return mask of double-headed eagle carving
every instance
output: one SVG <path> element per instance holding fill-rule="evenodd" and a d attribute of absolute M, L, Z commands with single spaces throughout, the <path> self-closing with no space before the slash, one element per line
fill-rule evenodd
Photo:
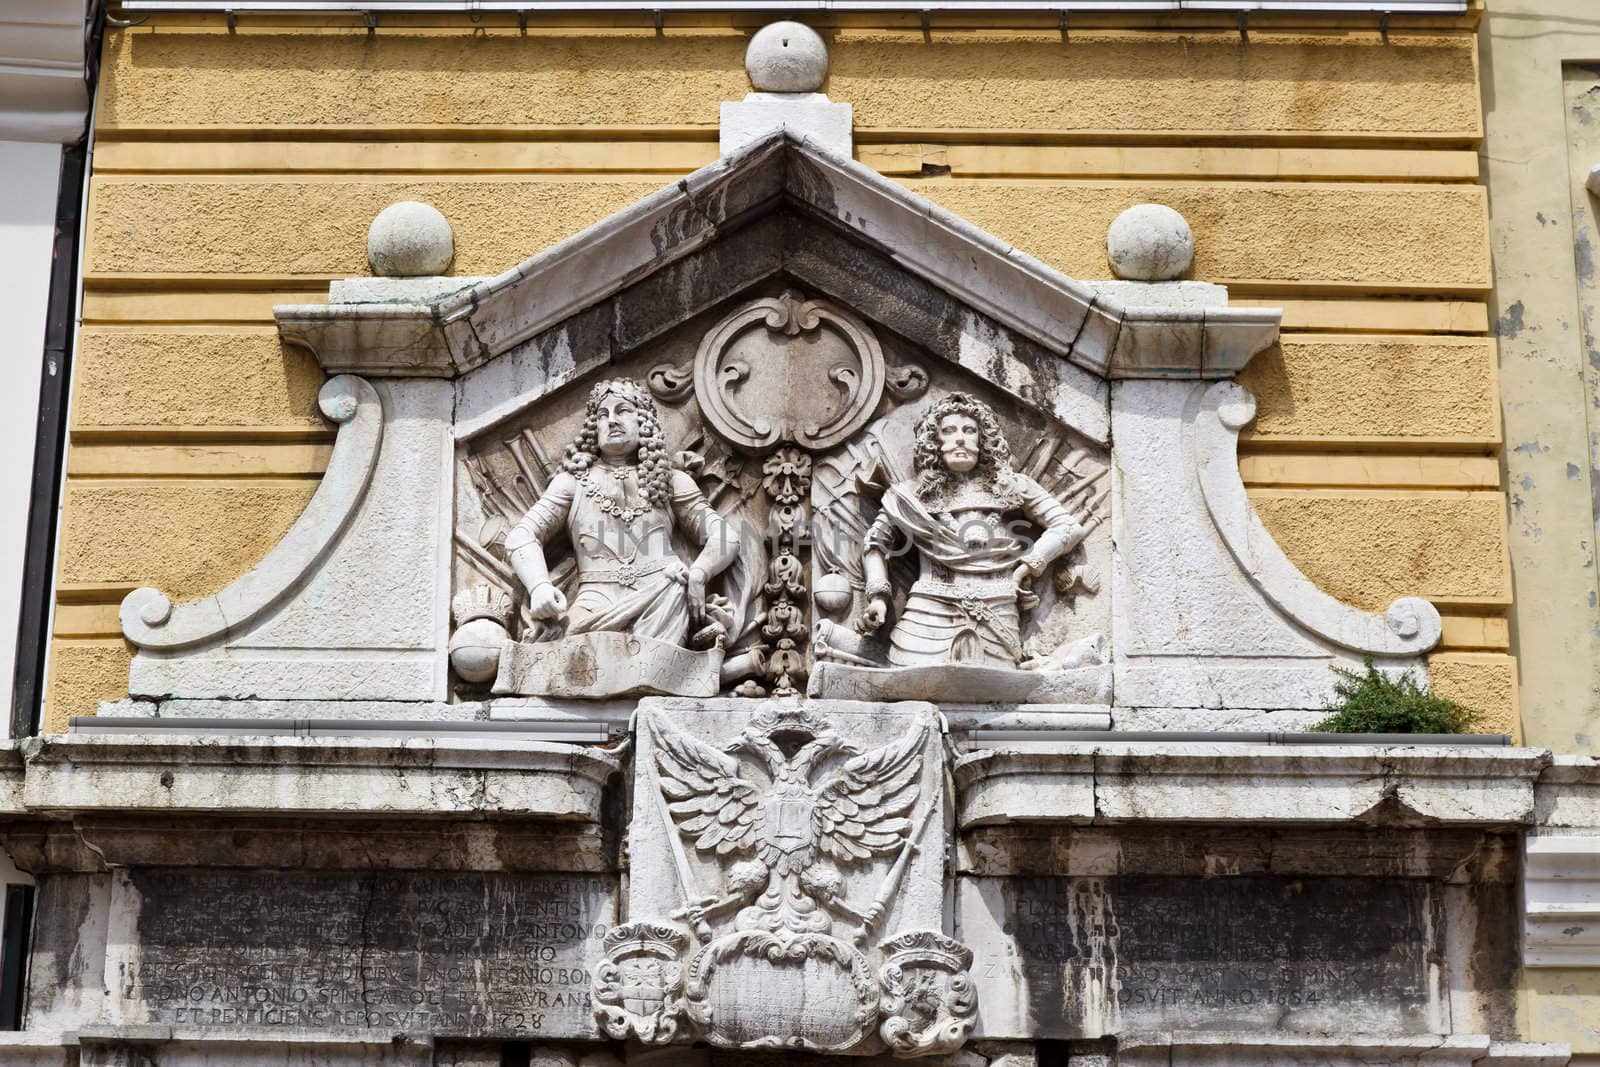
<path fill-rule="evenodd" d="M 834 916 L 855 924 L 854 942 L 863 944 L 881 921 L 933 804 L 927 804 L 913 825 L 913 810 L 919 797 L 928 726 L 924 723 L 883 746 L 864 751 L 839 736 L 826 720 L 804 709 L 784 709 L 758 715 L 723 752 L 658 721 L 652 732 L 663 805 L 694 848 L 732 863 L 725 896 L 701 896 L 694 887 L 693 874 L 674 834 L 674 853 L 688 906 L 679 913 L 703 940 L 709 936 L 710 921 L 738 906 L 734 924 L 737 930 L 760 930 L 781 936 L 830 932 Z M 838 865 L 852 866 L 892 855 L 893 863 L 872 903 L 860 908 L 845 900 L 845 879 Z M 758 756 L 766 773 L 766 784 L 742 776 L 741 752 Z M 832 775 L 814 783 L 824 765 L 842 755 L 848 757 Z"/>

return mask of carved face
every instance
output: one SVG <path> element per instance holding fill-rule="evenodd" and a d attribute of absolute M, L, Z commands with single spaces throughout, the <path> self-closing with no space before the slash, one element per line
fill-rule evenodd
<path fill-rule="evenodd" d="M 603 457 L 612 460 L 622 460 L 630 456 L 637 450 L 640 439 L 640 414 L 634 402 L 626 397 L 613 394 L 605 397 L 598 404 L 596 423 L 597 446 Z"/>
<path fill-rule="evenodd" d="M 981 431 L 976 419 L 956 411 L 941 418 L 938 424 L 938 436 L 941 458 L 948 469 L 956 473 L 965 474 L 974 469 L 979 462 L 981 445 Z"/>

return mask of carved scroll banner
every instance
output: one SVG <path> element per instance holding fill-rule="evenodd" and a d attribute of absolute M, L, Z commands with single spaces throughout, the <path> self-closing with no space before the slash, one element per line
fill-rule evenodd
<path fill-rule="evenodd" d="M 667 642 L 629 633 L 604 631 L 571 636 L 559 641 L 527 643 L 505 641 L 494 693 L 576 698 L 608 697 L 658 693 L 670 693 L 693 696 L 715 696 L 723 654 L 720 649 L 698 652 Z"/>
<path fill-rule="evenodd" d="M 657 1043 L 700 1039 L 722 1048 L 773 1048 L 928 1055 L 952 1051 L 964 1043 L 977 1016 L 968 949 L 944 933 L 944 849 L 950 816 L 937 716 L 928 705 L 900 704 L 891 711 L 831 702 L 767 701 L 751 714 L 734 701 L 697 702 L 642 700 L 638 722 L 628 922 L 614 930 L 594 985 L 596 1019 L 609 1036 Z"/>

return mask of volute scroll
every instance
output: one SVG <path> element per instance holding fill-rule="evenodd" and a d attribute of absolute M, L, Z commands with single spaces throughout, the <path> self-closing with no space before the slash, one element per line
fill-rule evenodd
<path fill-rule="evenodd" d="M 340 426 L 324 477 L 310 502 L 280 542 L 252 570 L 217 593 L 193 602 L 174 606 L 167 595 L 151 587 L 139 588 L 125 596 L 118 613 L 124 636 L 140 648 L 155 651 L 173 651 L 213 641 L 244 628 L 300 585 L 351 521 L 359 507 L 376 466 L 384 430 L 384 405 L 376 389 L 362 377 L 346 374 L 333 377 L 322 386 L 317 400 L 322 413 Z"/>

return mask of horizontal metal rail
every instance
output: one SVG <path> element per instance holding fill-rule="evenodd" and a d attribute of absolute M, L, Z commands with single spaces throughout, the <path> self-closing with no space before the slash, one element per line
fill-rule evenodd
<path fill-rule="evenodd" d="M 1065 14 L 1083 12 L 1175 13 L 1182 12 L 1222 12 L 1246 14 L 1254 12 L 1407 14 L 1464 14 L 1469 6 L 1467 0 L 123 0 L 120 6 L 123 13 L 171 12 L 194 13 L 343 13 L 360 14 L 481 13 L 668 12 L 730 12 L 810 13 L 861 12 L 972 13 L 976 12 Z"/>
<path fill-rule="evenodd" d="M 452 721 L 376 719 L 99 716 L 75 716 L 70 719 L 71 732 L 78 735 L 189 734 L 325 736 L 471 736 L 566 741 L 577 743 L 603 741 L 624 731 L 624 723 L 595 720 Z M 978 747 L 999 747 L 1018 742 L 1091 743 L 1245 744 L 1295 746 L 1382 746 L 1507 747 L 1511 740 L 1508 735 L 1468 734 L 1333 733 L 1274 731 L 1182 731 L 1051 729 L 977 729 L 964 731 Z"/>

